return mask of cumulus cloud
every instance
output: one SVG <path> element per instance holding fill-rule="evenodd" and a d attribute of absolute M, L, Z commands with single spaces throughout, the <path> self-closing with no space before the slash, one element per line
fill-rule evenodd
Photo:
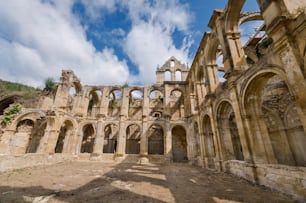
<path fill-rule="evenodd" d="M 161 65 L 172 56 L 174 56 L 183 63 L 190 63 L 191 60 L 188 56 L 188 50 L 193 42 L 188 36 L 188 26 L 191 20 L 189 13 L 188 7 L 179 3 L 177 0 L 161 1 L 154 1 L 152 2 L 144 0 L 131 0 L 121 4 L 129 9 L 129 16 L 132 21 L 132 28 L 129 33 L 128 33 L 124 43 L 124 48 L 129 58 L 139 67 L 139 81 L 143 83 L 151 83 L 155 82 L 155 73 L 157 64 Z M 187 35 L 184 39 L 181 47 L 176 47 L 172 37 L 173 33 L 177 30 L 183 32 Z"/>
<path fill-rule="evenodd" d="M 0 78 L 37 86 L 42 86 L 45 78 L 50 77 L 59 78 L 62 69 L 72 69 L 81 80 L 82 84 L 122 84 L 126 82 L 148 84 L 155 82 L 155 72 L 157 64 L 162 65 L 169 57 L 174 56 L 183 63 L 190 63 L 189 50 L 192 43 L 188 26 L 192 20 L 188 6 L 179 2 L 179 0 L 158 1 L 140 0 L 131 0 L 127 1 L 115 0 L 111 1 L 105 0 L 95 0 L 91 1 L 79 0 L 34 0 L 24 1 L 12 0 L 8 2 L 0 0 Z M 123 56 L 128 56 L 129 60 L 138 67 L 137 75 L 130 75 L 126 60 L 120 60 L 111 46 L 97 50 L 91 41 L 86 38 L 87 25 L 81 24 L 81 19 L 73 13 L 72 9 L 76 2 L 84 5 L 86 14 L 95 22 L 100 19 L 101 15 L 106 15 L 114 13 L 120 9 L 127 10 L 129 20 L 131 24 L 128 29 L 119 27 L 111 30 L 110 35 L 116 36 L 117 44 L 122 44 Z M 187 36 L 176 46 L 173 37 L 174 32 L 180 32 Z"/>
<path fill-rule="evenodd" d="M 86 37 L 85 28 L 81 26 L 77 18 L 73 16 L 71 8 L 74 2 L 68 0 L 48 1 L 41 1 L 37 0 L 25 1 L 12 0 L 9 2 L 1 1 L 0 4 L 0 72 L 0 78 L 8 80 L 17 81 L 36 86 L 41 86 L 45 78 L 50 77 L 58 78 L 62 69 L 72 69 L 80 77 L 82 82 L 86 84 L 121 84 L 125 82 L 129 76 L 128 69 L 125 61 L 120 61 L 114 53 L 112 49 L 106 48 L 101 51 L 97 51 L 91 42 L 87 41 Z"/>

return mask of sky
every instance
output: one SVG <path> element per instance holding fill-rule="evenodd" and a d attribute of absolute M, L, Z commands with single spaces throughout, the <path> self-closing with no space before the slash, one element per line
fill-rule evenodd
<path fill-rule="evenodd" d="M 6 1 L 2 0 L 0 4 L 0 79 L 23 83 L 36 87 L 43 87 L 46 79 L 50 77 L 58 81 L 62 69 L 70 69 L 79 77 L 83 85 L 121 85 L 127 83 L 133 85 L 149 85 L 154 83 L 156 67 L 161 65 L 172 56 L 176 57 L 181 63 L 191 65 L 192 61 L 204 32 L 209 30 L 207 25 L 214 9 L 223 9 L 228 1 L 224 0 L 99 0 L 14 0 Z M 247 0 L 243 10 L 248 11 L 256 11 L 258 8 L 255 0 Z M 259 25 L 252 24 L 241 29 L 247 33 L 242 35 L 246 39 L 254 27 Z"/>

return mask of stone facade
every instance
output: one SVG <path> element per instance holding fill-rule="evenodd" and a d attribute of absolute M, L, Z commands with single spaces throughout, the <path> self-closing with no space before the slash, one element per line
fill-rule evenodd
<path fill-rule="evenodd" d="M 36 108 L 27 108 L 17 115 L 11 123 L 1 130 L 0 151 L 4 164 L 8 162 L 7 156 L 17 156 L 20 163 L 20 156 L 29 157 L 31 152 L 32 160 L 35 152 L 41 160 L 42 155 L 55 156 L 58 161 L 60 156 L 80 159 L 136 161 L 141 163 L 150 162 L 187 162 L 219 171 L 229 172 L 254 182 L 291 195 L 300 200 L 306 200 L 306 66 L 306 2 L 302 0 L 257 0 L 261 12 L 251 13 L 240 12 L 246 0 L 229 0 L 225 10 L 215 10 L 209 22 L 210 32 L 205 33 L 190 68 L 182 64 L 173 56 L 161 67 L 156 70 L 157 82 L 151 86 L 83 86 L 72 71 L 64 70 L 54 97 L 43 97 Z M 255 36 L 242 46 L 239 30 L 239 25 L 254 20 L 263 20 L 264 24 L 260 29 L 265 35 Z M 217 58 L 223 55 L 223 67 L 218 67 Z M 220 74 L 225 75 L 220 80 Z"/>

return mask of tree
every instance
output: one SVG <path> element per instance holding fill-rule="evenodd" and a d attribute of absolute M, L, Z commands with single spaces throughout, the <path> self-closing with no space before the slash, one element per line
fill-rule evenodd
<path fill-rule="evenodd" d="M 45 86 L 44 90 L 50 92 L 54 91 L 55 89 L 55 84 L 54 79 L 49 77 L 49 79 L 48 77 L 45 81 Z"/>

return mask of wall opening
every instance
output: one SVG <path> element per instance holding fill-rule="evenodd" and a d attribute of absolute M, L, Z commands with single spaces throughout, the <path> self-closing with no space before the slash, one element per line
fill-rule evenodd
<path fill-rule="evenodd" d="M 114 124 L 109 124 L 105 127 L 104 132 L 104 138 L 103 153 L 115 153 L 117 149 L 117 140 L 119 131 L 118 130 L 118 126 Z"/>
<path fill-rule="evenodd" d="M 222 152 L 226 160 L 244 160 L 241 143 L 240 140 L 236 123 L 235 115 L 232 107 L 230 103 L 228 102 L 222 102 L 219 107 L 217 111 L 217 116 L 218 128 L 222 142 Z"/>
<path fill-rule="evenodd" d="M 55 149 L 55 153 L 61 153 L 68 152 L 73 149 L 69 149 L 67 148 L 71 147 L 73 136 L 73 124 L 69 121 L 65 121 L 62 126 L 61 125 L 60 131 L 56 145 Z"/>
<path fill-rule="evenodd" d="M 148 154 L 164 155 L 164 136 L 163 129 L 160 125 L 154 124 L 149 128 L 148 133 Z"/>
<path fill-rule="evenodd" d="M 172 153 L 173 161 L 176 162 L 186 162 L 188 161 L 187 154 L 187 148 L 186 133 L 185 129 L 181 126 L 175 126 L 172 130 Z"/>
<path fill-rule="evenodd" d="M 126 148 L 125 153 L 128 154 L 139 154 L 140 152 L 140 144 L 141 130 L 139 125 L 133 124 L 131 125 L 129 125 L 126 130 Z"/>
<path fill-rule="evenodd" d="M 81 147 L 81 153 L 92 153 L 93 151 L 95 136 L 95 132 L 92 124 L 88 124 L 83 127 L 83 135 Z"/>

